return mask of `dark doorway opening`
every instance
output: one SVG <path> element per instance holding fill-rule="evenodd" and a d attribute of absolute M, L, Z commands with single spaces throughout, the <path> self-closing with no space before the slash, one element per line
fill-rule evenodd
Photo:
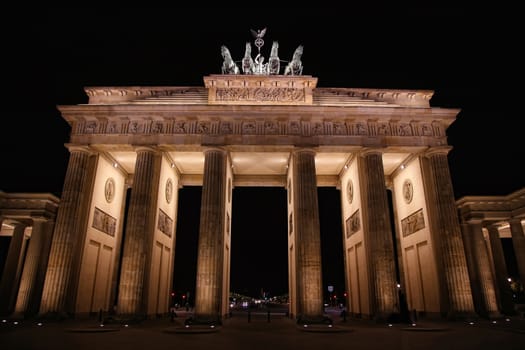
<path fill-rule="evenodd" d="M 283 296 L 288 293 L 288 270 L 287 195 L 286 189 L 279 187 L 237 187 L 233 191 L 231 238 L 230 292 L 236 293 L 254 298 L 267 298 Z"/>
<path fill-rule="evenodd" d="M 318 197 L 321 245 L 322 272 L 324 297 L 325 303 L 333 306 L 346 305 L 345 296 L 346 291 L 344 272 L 344 254 L 342 224 L 341 193 L 336 187 L 318 187 Z"/>
<path fill-rule="evenodd" d="M 178 196 L 178 207 L 176 230 L 175 255 L 171 301 L 171 306 L 179 305 L 180 306 L 188 305 L 193 306 L 195 293 L 198 250 L 198 241 L 200 218 L 200 211 L 202 190 L 202 186 L 186 186 L 179 189 Z"/>
<path fill-rule="evenodd" d="M 248 296 L 254 298 L 281 296 L 288 294 L 288 249 L 287 190 L 282 187 L 235 187 L 233 191 L 232 201 L 231 234 L 230 292 Z M 173 305 L 189 301 L 192 306 L 195 293 L 198 242 L 202 186 L 190 186 L 179 189 L 174 273 L 172 301 Z M 323 287 L 326 302 L 338 304 L 344 303 L 345 284 L 343 240 L 340 195 L 340 191 L 334 187 L 319 187 L 318 192 L 321 244 Z M 333 286 L 333 292 L 328 292 L 328 286 Z"/>

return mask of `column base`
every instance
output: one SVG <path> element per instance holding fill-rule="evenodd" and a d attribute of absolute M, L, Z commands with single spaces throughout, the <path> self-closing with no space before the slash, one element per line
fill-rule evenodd
<path fill-rule="evenodd" d="M 377 312 L 370 318 L 377 323 L 384 323 L 413 322 L 413 320 L 418 316 L 414 313 L 410 312 L 406 313 L 388 312 Z"/>
<path fill-rule="evenodd" d="M 75 318 L 74 317 L 74 316 L 75 315 L 64 312 L 53 311 L 55 312 L 49 312 L 41 313 L 36 316 L 36 318 L 40 320 L 55 321 L 62 321 Z"/>
<path fill-rule="evenodd" d="M 446 319 L 450 321 L 472 321 L 476 320 L 480 318 L 480 316 L 475 313 L 476 312 L 466 311 L 461 311 L 463 312 L 455 311 L 451 311 L 446 315 Z"/>
<path fill-rule="evenodd" d="M 490 320 L 499 319 L 504 317 L 504 315 L 498 311 L 492 311 L 487 314 L 487 318 Z"/>
<path fill-rule="evenodd" d="M 148 319 L 147 315 L 141 314 L 116 314 L 118 315 L 106 316 L 108 317 L 103 317 L 103 315 L 99 315 L 99 320 L 104 323 L 111 323 L 132 324 L 136 324 L 144 321 Z"/>
<path fill-rule="evenodd" d="M 330 318 L 326 316 L 321 315 L 315 316 L 311 316 L 299 315 L 296 322 L 299 325 L 332 325 L 334 321 Z"/>
<path fill-rule="evenodd" d="M 194 316 L 186 319 L 184 323 L 187 326 L 218 326 L 222 325 L 221 317 L 217 316 Z"/>
<path fill-rule="evenodd" d="M 13 313 L 10 316 L 10 318 L 15 319 L 21 320 L 24 319 L 30 319 L 31 317 L 23 312 L 18 311 Z"/>

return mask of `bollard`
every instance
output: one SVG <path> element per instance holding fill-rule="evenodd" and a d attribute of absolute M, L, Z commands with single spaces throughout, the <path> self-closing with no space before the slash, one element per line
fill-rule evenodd
<path fill-rule="evenodd" d="M 251 312 L 252 311 L 248 310 L 248 322 L 251 322 Z"/>
<path fill-rule="evenodd" d="M 411 323 L 416 323 L 417 321 L 417 311 L 416 309 L 412 309 L 410 315 L 410 319 Z"/>
<path fill-rule="evenodd" d="M 268 308 L 267 313 L 267 322 L 270 322 L 270 314 L 271 316 L 270 311 Z"/>

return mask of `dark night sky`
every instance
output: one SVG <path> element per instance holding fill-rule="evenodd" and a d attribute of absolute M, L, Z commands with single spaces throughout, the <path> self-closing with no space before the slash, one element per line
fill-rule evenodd
<path fill-rule="evenodd" d="M 456 198 L 466 195 L 505 195 L 525 186 L 525 177 L 521 169 L 525 153 L 522 143 L 523 115 L 510 96 L 518 76 L 518 45 L 513 40 L 518 22 L 494 9 L 443 7 L 383 8 L 375 2 L 373 6 L 320 9 L 287 9 L 272 5 L 273 10 L 219 8 L 215 9 L 137 8 L 112 10 L 104 9 L 51 9 L 10 13 L 11 20 L 2 41 L 4 63 L 2 120 L 0 190 L 7 192 L 49 192 L 60 195 L 67 165 L 68 153 L 64 146 L 69 136 L 69 128 L 56 109 L 56 105 L 87 103 L 84 86 L 203 86 L 203 76 L 220 73 L 220 45 L 227 45 L 236 60 L 244 55 L 244 42 L 253 40 L 250 29 L 267 28 L 264 51 L 274 39 L 280 42 L 279 56 L 287 61 L 299 44 L 303 45 L 303 73 L 317 77 L 319 87 L 349 87 L 427 89 L 436 91 L 430 105 L 462 109 L 456 120 L 446 132 L 453 149 L 448 156 Z M 232 285 L 236 288 L 274 288 L 281 292 L 279 285 L 286 284 L 286 245 L 278 233 L 286 232 L 286 215 L 276 202 L 285 197 L 283 188 L 258 189 L 237 188 L 234 193 L 233 233 L 237 230 L 246 234 L 232 242 L 232 248 L 239 247 L 239 251 L 259 247 L 244 260 L 245 254 L 232 252 Z M 340 194 L 334 189 L 321 189 L 320 194 L 321 227 L 323 238 L 323 249 L 329 249 L 329 241 L 341 240 L 340 227 L 332 228 L 327 222 L 341 224 L 339 205 L 329 204 Z M 186 198 L 188 212 L 180 213 L 179 225 L 189 232 L 195 227 L 185 222 L 198 213 L 200 188 L 186 188 L 181 191 L 181 197 Z M 336 262 L 325 268 L 325 283 L 341 284 L 340 263 Z M 241 275 L 241 270 L 247 266 L 255 272 L 259 279 L 253 283 Z M 186 239 L 181 232 L 179 246 L 197 241 L 192 232 Z M 261 207 L 265 217 L 251 217 L 251 205 Z M 262 223 L 257 228 L 242 226 L 243 221 Z M 186 286 L 181 277 L 180 288 L 194 288 Z"/>

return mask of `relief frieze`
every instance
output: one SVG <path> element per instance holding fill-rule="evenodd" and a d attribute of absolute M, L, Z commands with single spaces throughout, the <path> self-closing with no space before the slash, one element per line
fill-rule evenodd
<path fill-rule="evenodd" d="M 279 126 L 277 122 L 273 121 L 266 121 L 264 124 L 264 133 L 272 135 L 279 134 Z"/>
<path fill-rule="evenodd" d="M 357 232 L 361 229 L 360 217 L 359 213 L 359 209 L 357 209 L 350 217 L 346 219 L 346 236 L 347 238 L 351 236 Z"/>
<path fill-rule="evenodd" d="M 197 125 L 197 133 L 200 134 L 209 134 L 211 131 L 211 127 L 209 122 L 199 122 Z"/>
<path fill-rule="evenodd" d="M 305 99 L 305 93 L 303 89 L 288 88 L 282 87 L 277 87 L 269 88 L 266 87 L 262 88 L 253 88 L 249 89 L 243 88 L 217 88 L 215 97 L 216 101 L 226 101 L 230 102 L 235 101 L 251 101 L 262 102 L 266 101 L 271 102 L 303 102 Z"/>
<path fill-rule="evenodd" d="M 173 220 L 169 215 L 159 208 L 158 222 L 157 225 L 158 230 L 165 234 L 166 236 L 170 237 L 172 236 L 173 226 Z"/>
<path fill-rule="evenodd" d="M 375 120 L 363 121 L 326 120 L 322 121 L 295 120 L 281 121 L 276 119 L 262 120 L 197 120 L 188 118 L 179 119 L 155 120 L 151 121 L 143 120 L 112 120 L 108 121 L 90 120 L 77 123 L 75 129 L 77 134 L 106 134 L 110 135 L 137 134 L 187 134 L 254 135 L 287 135 L 322 136 L 326 135 L 357 136 L 407 137 L 416 136 L 441 137 L 443 127 L 438 121 L 422 123 L 418 121 L 404 122 L 393 121 L 379 122 Z"/>
<path fill-rule="evenodd" d="M 85 122 L 84 133 L 89 134 L 93 134 L 97 132 L 97 128 L 98 126 L 97 122 L 93 121 Z"/>
<path fill-rule="evenodd" d="M 245 134 L 257 134 L 257 132 L 256 123 L 253 121 L 247 121 L 242 123 L 242 133 Z"/>
<path fill-rule="evenodd" d="M 129 124 L 128 129 L 128 133 L 133 134 L 137 134 L 144 133 L 144 126 L 142 123 L 135 121 L 131 121 Z"/>
<path fill-rule="evenodd" d="M 401 123 L 397 125 L 397 135 L 400 136 L 411 136 L 412 134 L 412 130 L 409 124 L 405 123 Z"/>
<path fill-rule="evenodd" d="M 368 133 L 368 128 L 366 123 L 358 123 L 356 124 L 355 125 L 355 135 L 360 135 L 358 136 L 367 135 Z"/>
<path fill-rule="evenodd" d="M 314 135 L 323 135 L 324 133 L 324 127 L 323 123 L 319 122 L 314 122 L 311 128 L 311 134 Z"/>
<path fill-rule="evenodd" d="M 232 134 L 233 132 L 233 127 L 231 122 L 221 122 L 220 125 L 220 134 Z"/>
<path fill-rule="evenodd" d="M 121 129 L 121 125 L 113 122 L 112 122 L 107 125 L 106 133 L 113 134 L 115 134 L 120 133 Z"/>
<path fill-rule="evenodd" d="M 92 227 L 110 236 L 114 237 L 115 235 L 117 224 L 117 219 L 110 215 L 105 212 L 97 207 L 95 207 L 94 212 L 93 218 Z"/>
<path fill-rule="evenodd" d="M 300 123 L 296 121 L 293 121 L 289 123 L 288 128 L 288 134 L 299 135 L 301 134 L 301 125 Z"/>
<path fill-rule="evenodd" d="M 333 125 L 333 134 L 336 135 L 346 135 L 346 127 L 344 123 L 336 122 L 334 122 Z"/>
<path fill-rule="evenodd" d="M 174 133 L 179 134 L 184 134 L 189 133 L 188 126 L 187 128 L 187 123 L 184 121 L 176 121 L 173 129 Z"/>
<path fill-rule="evenodd" d="M 421 127 L 421 135 L 424 136 L 431 136 L 433 135 L 433 131 L 431 125 L 427 124 L 422 124 Z"/>
<path fill-rule="evenodd" d="M 163 123 L 161 122 L 154 122 L 151 126 L 151 133 L 156 134 L 162 133 L 163 131 Z"/>
<path fill-rule="evenodd" d="M 402 232 L 403 238 L 425 228 L 425 222 L 423 213 L 423 209 L 420 209 L 415 212 L 409 215 L 401 220 Z"/>
<path fill-rule="evenodd" d="M 378 123 L 376 129 L 377 135 L 385 136 L 390 135 L 390 131 L 389 124 L 385 123 Z"/>

